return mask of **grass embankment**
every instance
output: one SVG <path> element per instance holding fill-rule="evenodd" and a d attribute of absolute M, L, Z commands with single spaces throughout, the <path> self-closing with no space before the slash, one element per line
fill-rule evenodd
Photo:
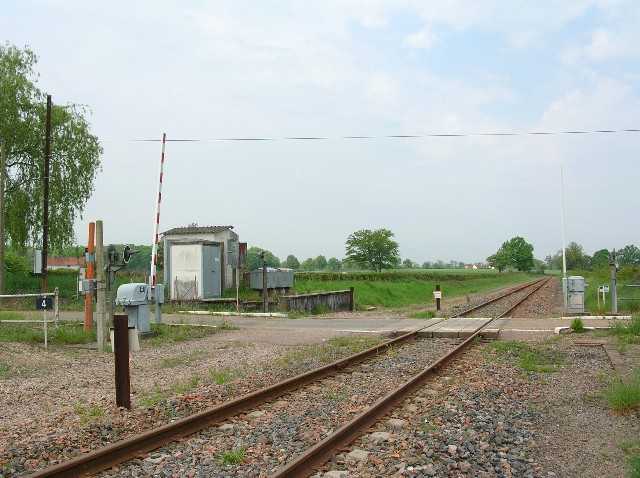
<path fill-rule="evenodd" d="M 417 271 L 409 273 L 385 273 L 376 275 L 372 273 L 346 274 L 301 274 L 295 276 L 293 292 L 299 294 L 344 290 L 354 287 L 354 295 L 356 310 L 363 310 L 370 306 L 389 308 L 413 306 L 426 306 L 435 308 L 434 292 L 438 283 L 441 287 L 443 304 L 449 298 L 462 296 L 468 298 L 473 294 L 486 292 L 500 288 L 532 280 L 539 276 L 517 272 L 463 271 Z"/>
<path fill-rule="evenodd" d="M 44 344 L 44 328 L 41 315 L 35 314 L 26 316 L 11 312 L 0 312 L 0 343 L 7 343 L 12 342 L 19 343 Z M 174 326 L 167 324 L 150 324 L 152 333 L 150 338 L 144 342 L 151 346 L 158 346 L 201 338 L 215 333 L 221 330 L 227 330 L 231 328 L 228 324 L 222 321 L 217 328 L 209 327 Z M 57 328 L 53 321 L 47 320 L 47 336 L 48 344 L 52 346 L 63 345 L 88 344 L 96 341 L 95 325 L 89 332 L 84 331 L 84 323 L 79 321 L 69 321 L 59 322 Z M 5 320 L 16 320 L 16 322 L 1 322 Z"/>

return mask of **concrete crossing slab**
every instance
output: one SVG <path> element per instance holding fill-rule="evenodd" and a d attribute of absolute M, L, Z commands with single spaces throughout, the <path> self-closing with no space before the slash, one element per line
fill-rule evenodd
<path fill-rule="evenodd" d="M 489 322 L 492 318 L 449 318 L 430 325 L 420 332 L 421 336 L 432 338 L 467 338 Z"/>

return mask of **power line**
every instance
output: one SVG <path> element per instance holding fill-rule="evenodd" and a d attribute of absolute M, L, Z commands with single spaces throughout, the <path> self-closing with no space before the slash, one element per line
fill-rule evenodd
<path fill-rule="evenodd" d="M 167 139 L 166 142 L 189 142 L 193 143 L 202 142 L 243 142 L 276 141 L 315 141 L 338 140 L 359 140 L 382 139 L 441 138 L 495 137 L 532 136 L 567 135 L 607 134 L 622 133 L 639 133 L 640 129 L 618 129 L 616 130 L 589 130 L 555 131 L 511 132 L 475 133 L 439 133 L 415 135 L 378 135 L 356 136 L 310 136 L 288 137 L 253 137 L 219 138 L 205 139 L 207 138 L 187 138 Z M 121 140 L 101 140 L 101 142 L 161 142 L 163 139 L 123 139 Z"/>

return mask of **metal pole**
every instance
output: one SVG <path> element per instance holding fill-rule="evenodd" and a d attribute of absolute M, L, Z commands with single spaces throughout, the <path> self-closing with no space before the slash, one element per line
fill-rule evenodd
<path fill-rule="evenodd" d="M 97 336 L 98 350 L 104 350 L 105 344 L 105 319 L 106 287 L 104 269 L 104 258 L 103 235 L 103 224 L 101 220 L 96 220 L 96 294 L 97 302 L 96 307 L 97 323 Z"/>
<path fill-rule="evenodd" d="M 5 140 L 0 137 L 0 294 L 4 294 L 5 284 L 5 236 L 4 213 L 4 201 L 5 179 L 5 168 L 6 170 L 5 161 Z"/>
<path fill-rule="evenodd" d="M 116 272 L 114 264 L 109 264 L 108 268 L 109 278 L 109 290 L 110 294 L 109 299 L 109 323 L 113 324 L 115 313 L 116 286 Z"/>
<path fill-rule="evenodd" d="M 46 350 L 48 348 L 47 319 L 46 313 L 46 309 L 43 309 L 43 322 L 44 342 L 44 346 Z"/>
<path fill-rule="evenodd" d="M 52 106 L 51 95 L 47 95 L 47 113 L 46 120 L 45 143 L 44 187 L 44 198 L 43 221 L 43 239 L 42 262 L 42 292 L 47 292 L 47 265 L 48 245 L 49 223 L 49 187 L 50 171 L 51 149 L 51 122 Z"/>
<path fill-rule="evenodd" d="M 618 311 L 617 304 L 617 262 L 616 264 L 617 254 L 614 248 L 610 256 L 610 269 L 611 277 L 610 282 L 611 304 L 611 313 L 616 315 Z"/>
<path fill-rule="evenodd" d="M 439 312 L 441 309 L 441 294 L 436 294 L 436 307 Z M 440 284 L 436 284 L 435 287 L 436 292 L 440 292 L 441 291 Z"/>
<path fill-rule="evenodd" d="M 262 258 L 263 278 L 263 312 L 268 312 L 268 302 L 267 279 L 267 268 L 264 251 L 260 253 Z"/>
<path fill-rule="evenodd" d="M 114 316 L 113 326 L 114 328 L 114 340 L 113 347 L 115 359 L 115 377 L 116 399 L 116 405 L 120 407 L 131 408 L 130 389 L 129 349 L 128 336 L 128 316 L 125 314 L 118 314 Z"/>
<path fill-rule="evenodd" d="M 88 332 L 90 329 L 92 320 L 93 300 L 93 294 L 86 294 L 85 299 L 85 317 L 84 330 Z M 89 232 L 87 252 L 94 253 L 95 249 L 94 245 L 95 241 L 95 223 L 90 221 L 89 228 Z M 86 262 L 86 279 L 94 279 L 94 272 L 95 264 L 91 262 Z"/>
<path fill-rule="evenodd" d="M 560 163 L 561 194 L 561 220 L 562 242 L 562 250 L 563 272 L 563 278 L 562 282 L 564 301 L 564 306 L 566 310 L 568 307 L 568 293 L 567 288 L 568 284 L 567 281 L 566 258 L 565 237 L 564 214 L 564 197 L 563 174 L 563 170 L 562 163 Z"/>
<path fill-rule="evenodd" d="M 152 296 L 155 297 L 154 290 L 156 283 L 157 261 L 157 257 L 159 233 L 160 212 L 161 202 L 161 196 L 163 177 L 163 170 L 165 155 L 166 133 L 163 133 L 162 141 L 161 158 L 157 194 L 156 213 L 154 229 L 154 241 L 152 247 L 152 253 L 151 268 L 149 282 L 149 287 L 152 291 Z"/>

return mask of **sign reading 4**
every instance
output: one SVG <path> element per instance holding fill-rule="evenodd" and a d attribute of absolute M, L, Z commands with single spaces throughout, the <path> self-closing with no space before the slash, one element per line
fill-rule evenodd
<path fill-rule="evenodd" d="M 48 310 L 53 308 L 53 299 L 50 297 L 41 297 L 36 299 L 36 310 Z"/>

